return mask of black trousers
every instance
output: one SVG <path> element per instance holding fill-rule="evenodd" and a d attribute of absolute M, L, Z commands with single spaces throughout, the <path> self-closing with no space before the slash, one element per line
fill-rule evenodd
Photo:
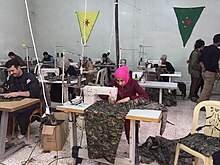
<path fill-rule="evenodd" d="M 213 153 L 213 164 L 216 165 L 220 165 L 220 151 L 218 153 L 217 151 L 214 155 Z"/>
<path fill-rule="evenodd" d="M 189 96 L 192 97 L 196 97 L 198 94 L 198 89 L 201 82 L 201 79 L 200 78 L 194 77 L 191 75 L 191 80 L 190 91 Z"/>
<path fill-rule="evenodd" d="M 16 111 L 10 114 L 10 116 L 14 116 L 15 117 L 19 127 L 22 135 L 26 135 L 28 127 L 28 126 L 30 122 L 29 118 L 32 113 L 35 109 L 39 107 L 39 104 L 37 104 L 32 106 L 19 110 L 20 111 Z"/>

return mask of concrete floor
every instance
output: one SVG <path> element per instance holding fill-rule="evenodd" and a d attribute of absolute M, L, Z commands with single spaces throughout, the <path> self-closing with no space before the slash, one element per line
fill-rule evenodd
<path fill-rule="evenodd" d="M 44 153 L 42 149 L 40 148 L 40 144 L 35 142 L 39 139 L 38 131 L 39 123 L 35 122 L 37 123 L 32 124 L 31 135 L 31 144 L 21 149 L 6 159 L 1 161 L 0 165 L 20 165 L 25 164 L 25 162 L 31 154 L 31 160 L 26 164 L 31 165 L 50 165 L 48 164 L 55 165 L 55 164 L 62 165 L 70 165 L 72 161 L 70 157 L 70 153 L 71 153 L 68 140 L 65 144 L 63 151 L 56 152 Z M 163 136 L 168 139 L 174 139 L 186 136 L 190 131 L 192 121 L 193 109 L 196 104 L 192 102 L 187 99 L 181 100 L 183 99 L 177 99 L 178 103 L 177 106 L 168 107 L 169 110 L 168 115 L 168 121 L 174 123 L 174 125 L 167 124 L 167 126 Z M 145 123 L 141 122 L 140 135 L 140 144 L 144 143 L 148 136 L 152 136 L 159 135 L 159 123 Z M 124 133 L 119 146 L 118 153 L 119 156 L 128 156 L 128 151 L 129 147 L 125 138 Z M 84 160 L 81 165 L 97 165 L 97 163 L 91 160 Z M 214 100 L 220 100 L 220 95 L 213 95 L 211 99 Z M 201 116 L 200 121 L 202 125 L 202 119 L 205 115 L 205 112 L 201 112 Z M 153 165 L 158 165 L 157 161 L 150 164 Z M 59 160 L 57 162 L 56 159 L 58 156 Z"/>

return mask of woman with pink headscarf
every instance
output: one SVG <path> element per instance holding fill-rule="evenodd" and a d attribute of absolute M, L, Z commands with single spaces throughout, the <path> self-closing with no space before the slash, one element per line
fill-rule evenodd
<path fill-rule="evenodd" d="M 145 99 L 148 99 L 148 97 L 146 93 L 138 83 L 137 81 L 130 78 L 130 76 L 128 68 L 125 66 L 123 66 L 119 68 L 115 71 L 115 79 L 111 82 L 110 82 L 109 86 L 114 86 L 118 88 L 118 93 L 116 103 L 120 103 L 127 102 L 127 101 L 137 99 L 141 97 Z"/>
<path fill-rule="evenodd" d="M 109 86 L 113 87 L 114 86 L 118 88 L 117 100 L 111 100 L 111 98 L 109 98 L 109 103 L 113 104 L 117 103 L 116 104 L 127 102 L 130 100 L 133 100 L 141 98 L 146 99 L 148 99 L 148 95 L 147 94 L 138 83 L 137 81 L 131 78 L 130 77 L 129 71 L 127 67 L 126 66 L 122 66 L 115 71 L 115 79 L 111 82 L 110 82 Z M 130 121 L 131 120 L 126 120 L 125 123 L 125 131 L 127 139 L 129 139 Z"/>

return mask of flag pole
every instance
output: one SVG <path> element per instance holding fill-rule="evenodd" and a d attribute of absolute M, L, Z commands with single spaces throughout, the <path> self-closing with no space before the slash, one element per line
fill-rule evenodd
<path fill-rule="evenodd" d="M 116 46 L 116 64 L 118 69 L 119 65 L 119 58 L 120 54 L 119 43 L 119 30 L 118 15 L 118 0 L 115 0 L 115 32 Z"/>

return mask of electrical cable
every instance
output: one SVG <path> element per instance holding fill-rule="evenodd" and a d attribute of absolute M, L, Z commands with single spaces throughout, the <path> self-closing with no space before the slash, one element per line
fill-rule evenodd
<path fill-rule="evenodd" d="M 40 76 L 40 80 L 42 85 L 43 95 L 44 101 L 45 99 L 46 108 L 46 112 L 45 112 L 46 114 L 51 112 L 48 112 L 49 110 L 48 102 L 46 98 L 45 89 L 42 76 L 40 72 L 40 65 L 38 56 L 37 51 L 37 50 L 34 37 L 32 29 L 32 27 L 30 19 L 29 10 L 27 0 L 25 0 L 25 4 L 27 17 L 28 21 L 29 27 L 30 32 L 33 45 L 34 51 L 35 56 L 36 58 L 38 69 L 38 75 Z"/>
<path fill-rule="evenodd" d="M 64 73 L 65 67 L 65 53 L 63 50 L 63 54 L 62 65 L 62 96 L 61 103 L 64 104 L 64 77 L 65 71 Z"/>
<path fill-rule="evenodd" d="M 34 147 L 29 155 L 28 159 L 26 160 L 24 164 L 21 165 L 26 165 L 29 161 L 31 157 L 31 156 L 36 148 L 39 142 L 40 142 L 40 138 L 36 143 Z"/>
<path fill-rule="evenodd" d="M 56 134 L 56 130 L 54 131 L 55 135 L 55 139 L 56 149 L 56 155 L 57 153 L 56 158 L 56 165 L 58 164 L 58 147 Z"/>
<path fill-rule="evenodd" d="M 110 53 L 112 41 L 114 36 L 114 3 L 113 5 L 113 9 L 112 12 L 113 10 L 112 15 L 112 26 L 110 38 L 109 43 L 108 52 Z"/>
<path fill-rule="evenodd" d="M 81 60 L 80 67 L 80 75 L 82 75 L 83 71 L 83 66 L 82 68 L 84 53 L 85 47 L 87 43 L 86 39 L 87 40 L 85 37 L 85 35 L 86 29 L 85 31 L 86 27 L 86 24 L 84 23 L 84 28 L 83 35 L 81 39 L 82 51 L 81 55 L 81 59 L 79 60 Z M 84 18 L 84 22 L 86 20 L 87 5 L 87 0 L 85 0 L 85 8 L 84 13 L 85 11 Z"/>
<path fill-rule="evenodd" d="M 51 161 L 48 165 L 50 165 L 58 159 L 61 160 L 59 159 L 63 159 L 72 158 L 70 157 L 60 157 L 62 158 L 58 158 L 56 159 Z"/>

